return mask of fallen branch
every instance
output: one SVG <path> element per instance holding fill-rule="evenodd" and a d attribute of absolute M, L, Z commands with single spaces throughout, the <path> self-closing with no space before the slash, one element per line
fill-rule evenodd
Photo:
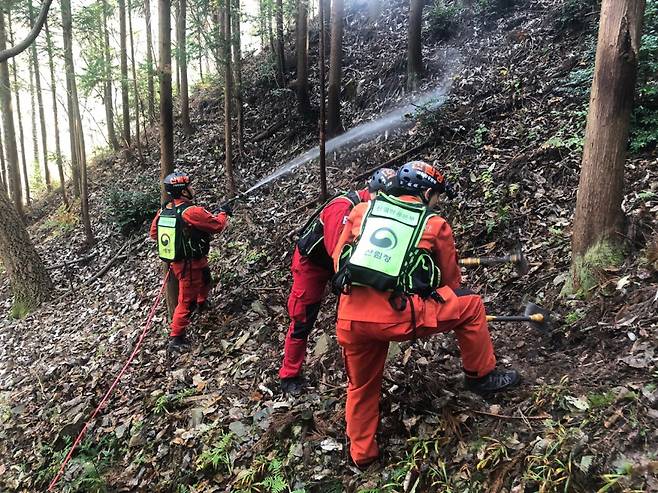
<path fill-rule="evenodd" d="M 481 411 L 469 409 L 465 409 L 464 411 L 471 412 L 482 415 L 493 417 L 500 419 L 509 419 L 516 420 L 514 419 L 525 420 L 540 420 L 538 419 L 544 420 L 552 417 L 550 416 L 552 415 L 546 414 L 539 416 L 519 416 L 501 415 L 484 411 Z"/>
<path fill-rule="evenodd" d="M 96 254 L 90 254 L 83 257 L 78 258 L 66 261 L 62 263 L 46 267 L 46 270 L 53 270 L 69 266 L 74 264 L 83 262 L 91 260 L 95 255 Z"/>
<path fill-rule="evenodd" d="M 271 136 L 277 131 L 285 125 L 286 121 L 282 120 L 271 125 L 263 131 L 255 136 L 252 140 L 254 142 L 258 142 L 266 139 Z"/>
<path fill-rule="evenodd" d="M 369 176 L 376 171 L 382 168 L 388 167 L 399 161 L 417 153 L 429 145 L 430 141 L 425 141 L 425 142 L 405 151 L 401 153 L 381 164 L 368 170 L 365 172 L 355 177 L 355 180 L 360 180 Z"/>
<path fill-rule="evenodd" d="M 120 260 L 127 258 L 127 255 L 122 255 L 127 248 L 129 252 L 139 243 L 130 241 L 125 243 L 121 249 L 116 253 L 104 267 L 93 276 L 85 281 L 83 284 L 83 287 L 89 285 L 106 274 L 114 264 Z M 146 242 L 149 238 L 143 240 L 140 245 Z"/>

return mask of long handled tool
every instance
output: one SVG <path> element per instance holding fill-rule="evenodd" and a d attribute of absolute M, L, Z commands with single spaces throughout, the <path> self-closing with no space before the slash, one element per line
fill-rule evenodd
<path fill-rule="evenodd" d="M 524 316 L 499 316 L 487 315 L 486 318 L 488 322 L 509 322 L 513 321 L 518 322 L 529 322 L 532 327 L 542 332 L 546 333 L 552 331 L 552 326 L 550 318 L 550 312 L 531 302 L 526 305 Z"/>
<path fill-rule="evenodd" d="M 520 244 L 515 249 L 507 255 L 498 257 L 477 257 L 463 258 L 458 261 L 460 265 L 466 266 L 495 265 L 507 263 L 512 263 L 515 267 L 518 274 L 523 275 L 529 271 L 529 265 L 526 258 L 523 253 Z"/>

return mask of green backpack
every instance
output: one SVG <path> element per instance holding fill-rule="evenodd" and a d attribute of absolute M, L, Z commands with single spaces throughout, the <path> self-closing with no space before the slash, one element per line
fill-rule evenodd
<path fill-rule="evenodd" d="M 208 254 L 209 250 L 210 235 L 186 224 L 182 217 L 183 212 L 192 205 L 188 203 L 168 208 L 166 204 L 162 207 L 157 225 L 157 231 L 158 251 L 160 259 L 166 262 L 173 262 L 186 259 L 199 259 Z"/>
<path fill-rule="evenodd" d="M 429 250 L 417 248 L 429 219 L 435 215 L 423 204 L 406 202 L 390 196 L 380 193 L 375 200 L 371 201 L 362 222 L 360 234 L 352 244 L 346 244 L 340 254 L 338 271 L 334 279 L 334 289 L 342 293 L 349 293 L 351 286 L 369 286 L 381 291 L 390 291 L 403 294 L 418 294 L 424 297 L 429 297 L 440 283 L 440 273 Z"/>

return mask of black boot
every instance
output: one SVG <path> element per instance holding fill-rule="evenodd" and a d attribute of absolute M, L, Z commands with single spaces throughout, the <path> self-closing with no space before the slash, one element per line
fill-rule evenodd
<path fill-rule="evenodd" d="M 189 341 L 184 334 L 180 335 L 171 337 L 168 346 L 168 351 L 173 352 L 181 352 L 186 350 L 189 346 Z"/>
<path fill-rule="evenodd" d="M 503 370 L 495 369 L 484 377 L 478 378 L 472 378 L 467 376 L 465 380 L 465 385 L 467 389 L 481 395 L 486 395 L 510 388 L 518 384 L 521 379 L 520 374 L 515 370 Z"/>
<path fill-rule="evenodd" d="M 289 394 L 295 396 L 301 395 L 306 384 L 306 382 L 300 375 L 295 377 L 281 379 L 281 389 L 284 394 Z"/>
<path fill-rule="evenodd" d="M 206 300 L 198 304 L 197 308 L 197 312 L 200 314 L 207 312 L 212 308 L 212 305 L 209 300 Z"/>

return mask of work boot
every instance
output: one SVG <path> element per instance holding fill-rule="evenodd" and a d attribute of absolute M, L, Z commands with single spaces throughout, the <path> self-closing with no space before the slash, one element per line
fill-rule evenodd
<path fill-rule="evenodd" d="M 518 384 L 521 379 L 520 374 L 515 370 L 505 370 L 495 369 L 485 376 L 480 378 L 472 378 L 467 376 L 465 379 L 465 383 L 466 389 L 481 395 L 488 395 L 503 390 L 505 390 Z"/>
<path fill-rule="evenodd" d="M 169 352 L 182 352 L 188 349 L 189 345 L 189 341 L 184 334 L 180 335 L 171 337 L 167 348 Z"/>
<path fill-rule="evenodd" d="M 301 395 L 306 384 L 306 382 L 300 375 L 295 377 L 285 378 L 281 379 L 281 389 L 284 394 L 289 394 L 295 396 Z"/>
<path fill-rule="evenodd" d="M 209 300 L 205 300 L 200 303 L 198 303 L 197 308 L 197 312 L 200 314 L 204 313 L 208 311 L 212 308 L 212 305 Z"/>

